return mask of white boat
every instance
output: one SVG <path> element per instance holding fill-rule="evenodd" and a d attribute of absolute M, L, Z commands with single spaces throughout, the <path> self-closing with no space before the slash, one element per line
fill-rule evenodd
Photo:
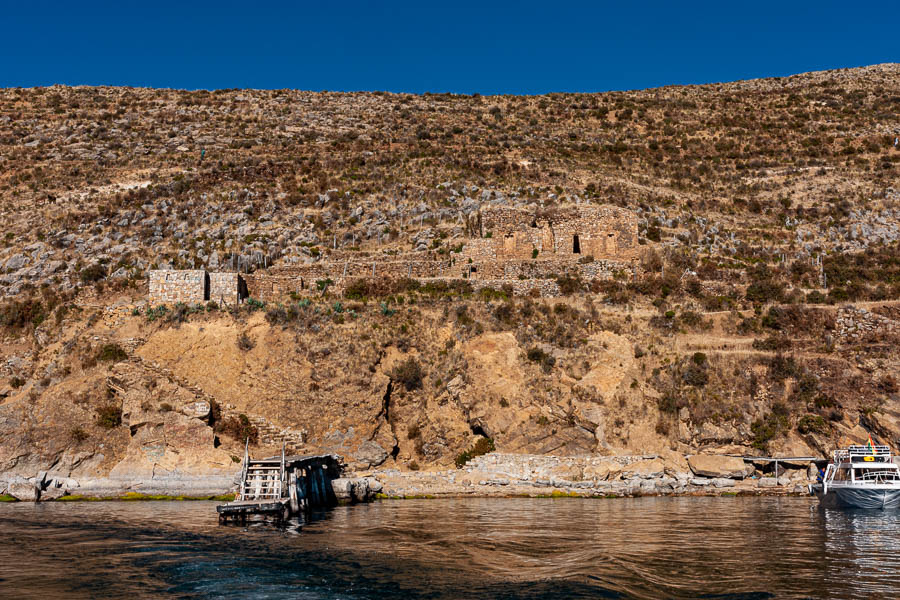
<path fill-rule="evenodd" d="M 879 445 L 853 445 L 848 448 L 835 451 L 833 461 L 828 465 L 821 482 L 811 486 L 809 491 L 818 497 L 822 506 L 832 508 L 900 509 L 900 466 L 894 463 L 889 446 Z"/>

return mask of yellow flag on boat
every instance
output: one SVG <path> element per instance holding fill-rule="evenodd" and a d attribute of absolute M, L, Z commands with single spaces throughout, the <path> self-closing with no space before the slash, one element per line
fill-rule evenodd
<path fill-rule="evenodd" d="M 868 436 L 868 440 L 867 445 L 870 451 L 874 456 L 875 452 L 875 447 L 870 434 Z"/>

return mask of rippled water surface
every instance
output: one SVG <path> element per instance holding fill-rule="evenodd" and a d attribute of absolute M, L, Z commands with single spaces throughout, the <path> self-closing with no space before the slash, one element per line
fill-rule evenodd
<path fill-rule="evenodd" d="M 213 502 L 143 502 L 0 505 L 0 597 L 7 598 L 393 598 L 900 598 L 900 513 L 825 511 L 806 498 L 728 498 L 406 500 L 339 508 L 314 515 L 310 523 L 280 529 L 261 523 L 246 527 L 218 525 Z"/>

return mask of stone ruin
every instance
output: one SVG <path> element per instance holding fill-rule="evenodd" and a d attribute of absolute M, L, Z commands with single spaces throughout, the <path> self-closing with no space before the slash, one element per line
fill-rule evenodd
<path fill-rule="evenodd" d="M 195 304 L 212 301 L 225 305 L 235 305 L 248 296 L 246 283 L 238 273 L 230 272 L 208 272 L 204 270 L 150 270 L 149 275 L 149 302 L 157 304 Z"/>
<path fill-rule="evenodd" d="M 327 281 L 331 289 L 339 291 L 351 280 L 361 278 L 412 278 L 420 280 L 467 280 L 475 289 L 508 286 L 516 295 L 535 294 L 552 297 L 560 292 L 552 275 L 576 274 L 584 280 L 606 279 L 634 269 L 639 250 L 637 217 L 632 211 L 612 206 L 573 206 L 545 210 L 505 207 L 485 207 L 469 225 L 470 237 L 464 240 L 462 252 L 446 255 L 418 252 L 364 259 L 357 256 L 324 260 L 308 264 L 279 266 L 252 273 L 156 270 L 150 271 L 149 299 L 151 303 L 178 303 L 193 304 L 210 301 L 226 305 L 236 304 L 248 297 L 264 301 L 278 301 L 291 294 L 311 293 L 319 290 L 319 282 Z"/>

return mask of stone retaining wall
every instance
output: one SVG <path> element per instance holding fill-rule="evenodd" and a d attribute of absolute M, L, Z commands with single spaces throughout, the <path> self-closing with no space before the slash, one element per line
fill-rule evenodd
<path fill-rule="evenodd" d="M 863 308 L 850 306 L 841 308 L 838 312 L 835 323 L 835 332 L 838 338 L 844 341 L 857 342 L 870 335 L 877 334 L 893 334 L 900 333 L 900 322 L 898 322 Z"/>

